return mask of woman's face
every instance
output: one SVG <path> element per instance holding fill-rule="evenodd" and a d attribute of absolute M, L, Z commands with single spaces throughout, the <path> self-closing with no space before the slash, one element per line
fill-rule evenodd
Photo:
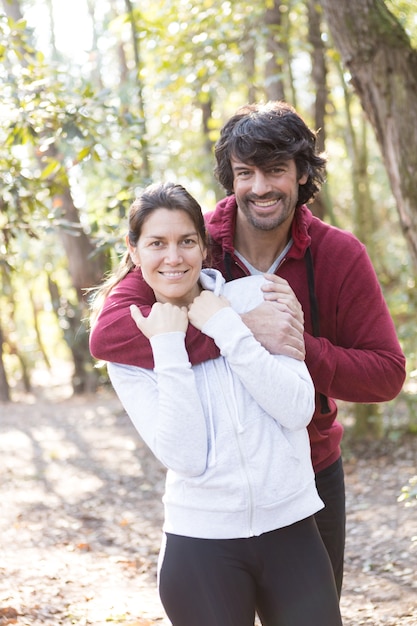
<path fill-rule="evenodd" d="M 169 210 L 162 207 L 153 211 L 145 221 L 136 247 L 129 246 L 131 257 L 134 263 L 141 266 L 142 273 L 145 280 L 152 289 L 158 302 L 168 302 L 181 306 L 188 306 L 200 292 L 198 282 L 203 261 L 207 255 L 206 250 L 189 215 L 184 210 Z"/>

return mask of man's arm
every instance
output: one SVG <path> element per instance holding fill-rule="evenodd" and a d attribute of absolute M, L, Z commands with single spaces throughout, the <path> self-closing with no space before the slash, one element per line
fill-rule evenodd
<path fill-rule="evenodd" d="M 371 403 L 388 401 L 396 397 L 403 386 L 406 374 L 405 366 L 406 360 L 398 340 L 395 328 L 374 269 L 364 247 L 351 259 L 351 263 L 346 267 L 343 281 L 339 286 L 334 312 L 330 313 L 325 303 L 318 303 L 324 326 L 326 317 L 334 317 L 335 321 L 332 328 L 333 335 L 317 338 L 305 333 L 306 351 L 306 362 L 318 392 L 331 397 L 351 402 Z"/>
<path fill-rule="evenodd" d="M 388 401 L 397 396 L 405 380 L 405 358 L 397 338 L 395 328 L 371 262 L 364 249 L 361 255 L 353 260 L 355 268 L 360 267 L 360 281 L 358 277 L 358 269 L 347 272 L 333 309 L 328 311 L 324 309 L 323 302 L 318 302 L 322 317 L 334 320 L 334 338 L 315 337 L 304 331 L 305 359 L 317 391 L 325 396 L 347 401 L 368 403 Z M 271 352 L 301 358 L 300 329 L 301 322 L 295 295 L 288 292 L 283 296 L 280 281 L 272 281 L 269 285 L 271 302 L 266 302 L 243 316 L 244 321 L 262 344 Z"/>
<path fill-rule="evenodd" d="M 143 279 L 140 271 L 132 271 L 116 286 L 106 300 L 104 306 L 91 330 L 90 337 L 90 352 L 96 359 L 129 365 L 134 365 L 152 370 L 154 366 L 152 350 L 148 339 L 140 332 L 131 316 L 130 307 L 133 304 L 139 307 L 144 316 L 148 316 L 155 299 L 153 291 Z M 192 364 L 219 357 L 219 351 L 213 340 L 202 333 L 189 324 L 186 335 L 186 347 Z"/>

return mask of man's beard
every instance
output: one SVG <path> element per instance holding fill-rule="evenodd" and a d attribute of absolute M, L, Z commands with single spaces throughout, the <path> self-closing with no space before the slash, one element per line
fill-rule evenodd
<path fill-rule="evenodd" d="M 277 215 L 261 217 L 253 212 L 250 208 L 251 204 L 254 200 L 249 197 L 244 197 L 243 204 L 240 204 L 240 209 L 245 216 L 249 224 L 256 229 L 266 231 L 270 231 L 277 228 L 287 221 L 289 217 L 293 215 L 296 206 L 291 207 L 287 196 L 281 196 L 273 199 L 283 202 L 282 211 Z M 262 198 L 263 202 L 269 198 Z"/>

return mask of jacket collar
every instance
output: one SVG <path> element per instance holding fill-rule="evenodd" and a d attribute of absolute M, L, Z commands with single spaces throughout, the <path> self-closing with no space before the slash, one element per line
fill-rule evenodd
<path fill-rule="evenodd" d="M 234 234 L 236 222 L 237 206 L 235 196 L 232 195 L 225 198 L 218 203 L 214 212 L 207 215 L 206 222 L 208 233 L 215 242 L 220 245 L 224 253 L 234 254 Z M 313 216 L 311 212 L 305 204 L 296 209 L 292 225 L 292 234 L 293 244 L 288 253 L 287 258 L 293 258 L 297 259 L 302 258 L 311 242 L 309 231 Z"/>

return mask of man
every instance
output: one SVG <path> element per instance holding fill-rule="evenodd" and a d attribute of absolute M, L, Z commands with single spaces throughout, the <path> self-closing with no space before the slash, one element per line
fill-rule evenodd
<path fill-rule="evenodd" d="M 269 279 L 265 288 L 265 303 L 242 317 L 259 341 L 272 352 L 300 358 L 304 357 L 316 388 L 316 408 L 309 429 L 312 456 L 318 490 L 326 507 L 316 515 L 317 524 L 331 560 L 339 596 L 342 588 L 345 530 L 345 499 L 343 470 L 340 447 L 343 428 L 336 420 L 337 410 L 335 399 L 369 403 L 387 401 L 395 397 L 401 389 L 405 378 L 405 360 L 375 273 L 364 247 L 353 235 L 330 226 L 312 215 L 305 203 L 314 198 L 323 182 L 325 161 L 316 151 L 316 137 L 292 107 L 282 102 L 271 102 L 264 105 L 243 106 L 225 125 L 215 149 L 216 175 L 228 194 L 206 218 L 206 224 L 212 243 L 210 264 L 220 270 L 228 281 L 249 274 L 266 273 Z M 90 345 L 93 356 L 105 360 L 152 367 L 150 352 L 130 317 L 129 304 L 138 304 L 146 314 L 149 297 L 138 270 L 128 274 L 108 297 L 91 334 Z M 217 349 L 189 325 L 187 348 L 192 362 L 216 357 Z"/>

